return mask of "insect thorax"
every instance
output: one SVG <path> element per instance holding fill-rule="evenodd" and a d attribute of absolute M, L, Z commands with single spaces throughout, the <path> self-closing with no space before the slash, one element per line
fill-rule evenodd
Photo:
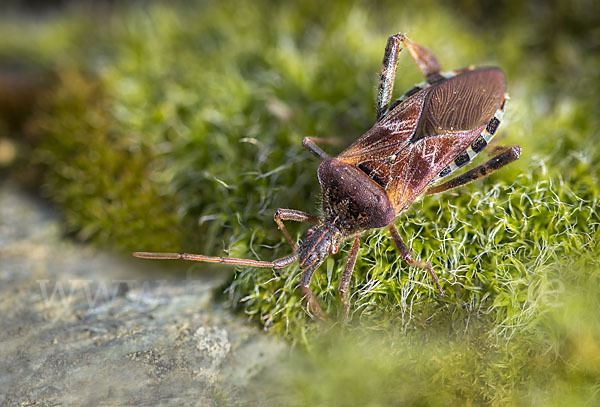
<path fill-rule="evenodd" d="M 354 166 L 335 159 L 330 159 L 321 163 L 318 169 L 318 176 L 322 191 L 322 209 L 325 223 L 336 226 L 346 236 L 368 229 L 386 226 L 394 220 L 396 213 L 384 190 L 363 172 Z"/>

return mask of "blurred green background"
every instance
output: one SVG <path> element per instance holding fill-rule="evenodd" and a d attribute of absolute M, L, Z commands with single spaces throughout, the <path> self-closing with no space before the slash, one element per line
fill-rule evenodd
<path fill-rule="evenodd" d="M 305 314 L 297 288 L 299 273 L 297 265 L 277 273 L 268 269 L 237 268 L 222 297 L 274 334 L 300 345 L 297 358 L 284 364 L 256 388 L 273 392 L 273 405 L 596 405 L 600 403 L 599 234 L 599 174 L 600 3 L 596 1 L 463 1 L 450 3 L 438 1 L 329 1 L 276 2 L 262 1 L 137 2 L 118 7 L 114 2 L 7 2 L 0 23 L 0 174 L 50 199 L 61 212 L 66 234 L 126 254 L 133 250 L 184 251 L 270 260 L 290 252 L 271 217 L 278 206 L 316 213 L 319 199 L 315 160 L 299 146 L 303 136 L 340 137 L 349 144 L 373 125 L 376 84 L 387 37 L 400 31 L 434 52 L 445 70 L 472 65 L 497 65 L 506 71 L 510 96 L 500 133 L 505 143 L 523 146 L 522 159 L 487 179 L 447 194 L 425 198 L 396 220 L 400 231 L 418 256 L 433 263 L 447 296 L 440 299 L 426 273 L 402 263 L 385 232 L 375 231 L 364 236 L 351 286 L 351 311 L 348 325 L 323 330 Z M 312 287 L 333 322 L 341 312 L 337 286 L 347 248 L 316 272 Z M 395 88 L 397 97 L 422 79 L 409 54 L 401 53 Z M 290 224 L 292 234 L 299 237 L 306 226 Z M 334 155 L 342 147 L 325 148 Z"/>

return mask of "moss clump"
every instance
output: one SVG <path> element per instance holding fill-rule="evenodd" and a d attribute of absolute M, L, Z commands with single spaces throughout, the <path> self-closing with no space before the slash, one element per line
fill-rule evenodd
<path fill-rule="evenodd" d="M 43 168 L 43 193 L 51 198 L 62 208 L 66 229 L 77 234 L 79 239 L 90 240 L 119 249 L 133 249 L 142 245 L 156 249 L 163 248 L 166 242 L 176 249 L 181 243 L 183 234 L 176 226 L 177 221 L 174 198 L 164 193 L 167 189 L 160 180 L 150 179 L 151 172 L 161 167 L 162 161 L 154 148 L 138 143 L 127 135 L 128 131 L 120 126 L 109 110 L 107 97 L 103 94 L 101 84 L 74 71 L 66 70 L 61 73 L 58 89 L 46 98 L 30 128 L 31 133 L 40 140 L 31 160 Z"/>
<path fill-rule="evenodd" d="M 261 390 L 254 395 L 262 404 L 294 406 L 321 405 L 353 406 L 358 405 L 381 406 L 399 405 L 422 406 L 475 405 L 513 406 L 528 405 L 558 406 L 571 405 L 597 405 L 600 401 L 597 388 L 600 377 L 600 321 L 596 315 L 600 300 L 600 283 L 597 257 L 585 256 L 574 261 L 563 262 L 547 269 L 546 276 L 555 282 L 539 292 L 538 310 L 543 310 L 536 319 L 518 329 L 519 333 L 511 338 L 490 335 L 490 327 L 495 325 L 494 319 L 477 311 L 450 312 L 440 311 L 434 321 L 417 330 L 404 331 L 398 327 L 391 327 L 385 333 L 330 331 L 312 343 L 309 351 L 296 351 L 288 363 L 273 370 L 253 386 Z M 264 394 L 271 395 L 266 404 Z"/>

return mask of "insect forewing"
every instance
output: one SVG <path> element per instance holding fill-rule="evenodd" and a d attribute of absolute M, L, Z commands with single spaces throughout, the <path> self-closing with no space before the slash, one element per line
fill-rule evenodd
<path fill-rule="evenodd" d="M 439 174 L 446 167 L 468 148 L 484 129 L 504 99 L 506 86 L 503 72 L 497 68 L 482 68 L 466 71 L 454 77 L 437 82 L 408 98 L 390 112 L 363 136 L 337 157 L 341 161 L 354 165 L 365 172 L 369 177 L 384 188 L 397 213 L 408 207 Z"/>

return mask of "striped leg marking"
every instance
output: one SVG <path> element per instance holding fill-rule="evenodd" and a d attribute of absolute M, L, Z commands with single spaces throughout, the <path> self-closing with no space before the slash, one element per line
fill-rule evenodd
<path fill-rule="evenodd" d="M 487 176 L 503 167 L 520 158 L 521 150 L 521 146 L 513 146 L 503 147 L 498 154 L 486 162 L 446 182 L 431 188 L 426 193 L 426 195 L 436 194 L 457 188 Z"/>

